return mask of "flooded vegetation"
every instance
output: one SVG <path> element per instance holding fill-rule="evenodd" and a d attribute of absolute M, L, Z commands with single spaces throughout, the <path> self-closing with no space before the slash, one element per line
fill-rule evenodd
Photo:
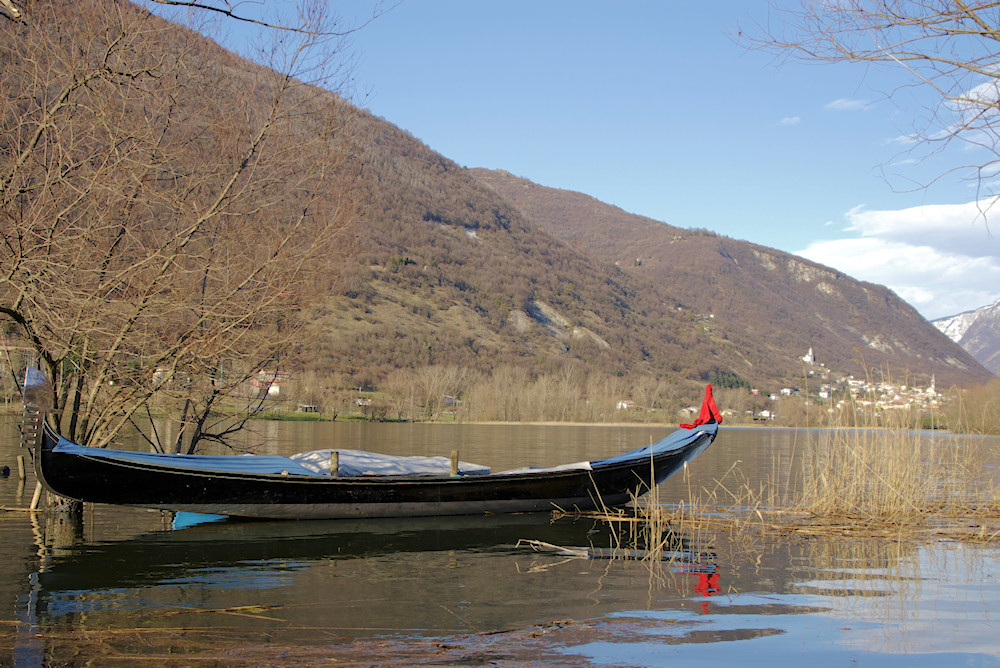
<path fill-rule="evenodd" d="M 793 660 L 823 664 L 940 665 L 954 660 L 971 665 L 1000 665 L 994 632 L 1000 608 L 1000 565 L 992 484 L 1000 439 L 924 432 L 887 433 L 868 440 L 829 430 L 727 429 L 690 467 L 614 520 L 566 513 L 396 520 L 281 522 L 219 521 L 182 526 L 190 517 L 103 506 L 87 508 L 82 527 L 64 523 L 53 513 L 1 512 L 0 656 L 16 665 L 123 664 L 140 659 L 156 665 L 387 665 L 688 665 L 727 660 L 753 666 Z M 290 453 L 302 446 L 368 447 L 398 454 L 436 454 L 461 447 L 463 458 L 498 467 L 593 458 L 631 449 L 661 437 L 669 428 L 486 425 L 296 423 L 264 423 L 253 437 L 274 453 Z M 15 474 L 0 480 L 0 506 L 26 507 L 34 479 L 20 487 Z M 11 469 L 18 450 L 15 423 L 3 426 L 0 455 Z M 862 481 L 868 492 L 851 497 L 845 488 Z M 854 483 L 835 480 L 833 471 L 849 472 Z"/>

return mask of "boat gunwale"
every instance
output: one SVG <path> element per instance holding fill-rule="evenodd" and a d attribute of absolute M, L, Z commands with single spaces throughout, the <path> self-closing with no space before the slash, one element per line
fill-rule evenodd
<path fill-rule="evenodd" d="M 99 449 L 103 454 L 90 454 L 78 452 L 66 452 L 57 450 L 62 440 L 84 449 L 88 447 L 63 438 L 47 423 L 43 426 L 43 438 L 56 445 L 43 445 L 43 450 L 55 455 L 85 459 L 89 461 L 118 467 L 174 475 L 186 475 L 247 481 L 323 484 L 381 484 L 392 485 L 407 483 L 411 485 L 446 484 L 456 485 L 503 481 L 536 480 L 541 476 L 554 480 L 598 472 L 603 473 L 632 468 L 645 462 L 655 463 L 659 459 L 672 456 L 699 445 L 702 439 L 695 439 L 676 448 L 653 454 L 640 454 L 633 458 L 602 464 L 589 463 L 589 467 L 556 469 L 543 467 L 538 470 L 514 473 L 496 472 L 485 474 L 464 474 L 454 475 L 420 474 L 337 476 L 317 474 L 312 475 L 293 473 L 261 473 L 202 468 L 134 461 L 111 454 L 120 451 Z M 699 431 L 703 436 L 714 437 L 709 432 Z M 154 455 L 163 453 L 136 453 Z"/>

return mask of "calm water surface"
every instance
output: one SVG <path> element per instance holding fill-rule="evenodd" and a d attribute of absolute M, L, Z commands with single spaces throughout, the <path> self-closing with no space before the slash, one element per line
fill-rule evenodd
<path fill-rule="evenodd" d="M 152 665 L 186 665 L 183 654 L 225 650 L 223 664 L 408 663 L 672 666 L 736 660 L 741 666 L 809 662 L 814 665 L 1000 665 L 1000 560 L 996 549 L 945 542 L 919 546 L 886 540 L 768 540 L 749 547 L 724 535 L 674 535 L 670 546 L 675 560 L 663 563 L 581 558 L 516 545 L 521 538 L 580 548 L 614 546 L 618 537 L 606 526 L 532 515 L 406 520 L 295 522 L 216 522 L 175 530 L 159 512 L 97 507 L 88 511 L 82 533 L 20 512 L 0 512 L 0 665 L 74 665 L 95 657 L 142 658 Z M 247 443 L 276 455 L 328 447 L 371 449 L 397 454 L 446 454 L 458 447 L 463 459 L 499 469 L 593 459 L 639 447 L 663 436 L 669 429 L 646 427 L 272 423 L 260 423 Z M 689 478 L 678 476 L 659 488 L 665 503 L 687 499 L 692 490 L 714 487 L 736 463 L 748 482 L 768 478 L 788 481 L 809 434 L 796 430 L 724 429 L 715 444 L 691 464 Z M 0 506 L 27 507 L 34 484 L 33 475 L 20 490 L 16 476 L 17 424 L 0 424 L 0 462 L 15 473 L 0 481 Z M 997 439 L 977 439 L 967 447 L 997 448 Z"/>

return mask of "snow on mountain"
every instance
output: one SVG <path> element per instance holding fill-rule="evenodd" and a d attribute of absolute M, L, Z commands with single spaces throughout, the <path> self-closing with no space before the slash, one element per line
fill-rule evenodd
<path fill-rule="evenodd" d="M 967 311 L 956 315 L 943 318 L 932 321 L 931 323 L 951 339 L 956 342 L 960 341 L 968 329 L 975 321 L 982 310 L 991 308 L 989 306 L 971 311 Z"/>
<path fill-rule="evenodd" d="M 960 345 L 980 363 L 995 374 L 1000 375 L 1000 299 L 993 304 L 976 310 L 936 320 L 931 323 Z"/>

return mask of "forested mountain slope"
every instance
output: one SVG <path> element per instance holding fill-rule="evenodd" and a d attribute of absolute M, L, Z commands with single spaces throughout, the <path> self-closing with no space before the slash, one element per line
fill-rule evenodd
<path fill-rule="evenodd" d="M 733 370 L 748 378 L 795 374 L 798 359 L 812 347 L 818 360 L 829 367 L 858 374 L 872 368 L 898 376 L 936 377 L 940 384 L 977 382 L 989 379 L 990 374 L 887 288 L 853 279 L 834 270 L 786 253 L 747 242 L 675 227 L 631 214 L 582 194 L 546 188 L 501 171 L 473 170 L 474 174 L 539 224 L 577 249 L 619 266 L 624 272 L 677 302 L 691 314 L 711 314 L 715 336 L 745 355 L 744 364 L 734 363 Z M 761 365 L 771 370 L 760 373 Z"/>
<path fill-rule="evenodd" d="M 549 371 L 568 364 L 618 374 L 649 373 L 695 379 L 731 365 L 731 360 L 711 348 L 703 328 L 637 280 L 612 264 L 576 250 L 529 219 L 469 173 L 385 121 L 365 115 L 360 119 L 370 190 L 366 214 L 356 227 L 353 258 L 345 267 L 328 315 L 317 323 L 323 347 L 320 362 L 353 374 L 365 371 L 376 379 L 394 368 L 442 364 L 466 365 L 487 371 L 505 364 L 521 365 L 530 372 Z"/>

